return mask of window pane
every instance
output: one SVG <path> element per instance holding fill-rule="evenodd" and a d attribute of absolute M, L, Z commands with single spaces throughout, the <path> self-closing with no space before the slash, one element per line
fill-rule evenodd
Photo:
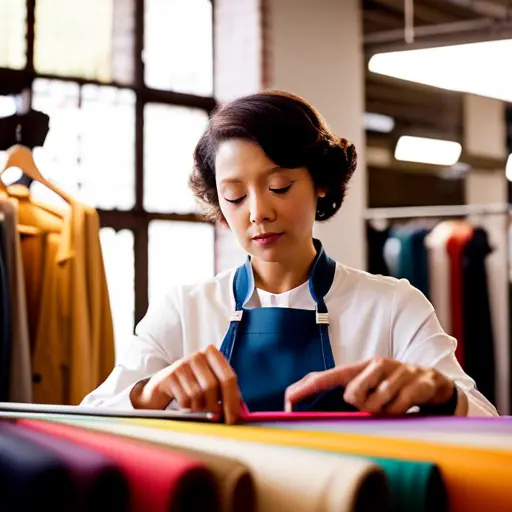
<path fill-rule="evenodd" d="M 42 173 L 76 198 L 97 208 L 108 209 L 129 209 L 135 204 L 134 165 L 135 96 L 132 91 L 108 87 L 86 85 L 81 88 L 78 84 L 53 80 L 37 79 L 33 87 L 33 107 L 50 115 L 50 129 L 43 148 L 35 148 L 34 156 Z M 42 199 L 55 200 L 53 194 L 38 184 L 34 183 L 34 193 Z"/>
<path fill-rule="evenodd" d="M 213 43 L 212 28 L 212 2 L 208 0 L 145 0 L 144 54 L 145 68 L 145 82 L 149 87 L 204 96 L 213 96 L 213 74 L 212 47 Z"/>
<path fill-rule="evenodd" d="M 145 107 L 144 121 L 144 207 L 149 211 L 183 213 L 197 212 L 197 206 L 193 195 L 188 186 L 188 180 L 192 169 L 194 148 L 207 126 L 208 116 L 206 112 L 202 110 L 184 107 L 150 104 Z"/>
<path fill-rule="evenodd" d="M 26 8 L 26 2 L 23 0 L 1 0 L 0 5 L 0 67 L 16 69 L 23 69 L 26 65 L 26 19 L 27 15 Z"/>
<path fill-rule="evenodd" d="M 73 76 L 105 82 L 115 81 L 126 84 L 133 82 L 134 0 L 41 0 L 36 1 L 35 23 L 34 64 L 37 72 L 59 76 Z"/>
<path fill-rule="evenodd" d="M 100 233 L 100 238 L 111 305 L 114 327 L 116 361 L 126 349 L 134 330 L 135 315 L 134 266 L 134 239 L 133 232 L 126 230 L 117 232 L 111 228 L 101 228 Z"/>
<path fill-rule="evenodd" d="M 163 294 L 171 287 L 176 285 L 191 284 L 213 277 L 214 273 L 214 229 L 212 225 L 207 223 L 187 222 L 152 221 L 149 226 L 149 242 L 148 253 L 149 265 L 148 274 L 149 284 L 148 295 L 150 301 Z"/>

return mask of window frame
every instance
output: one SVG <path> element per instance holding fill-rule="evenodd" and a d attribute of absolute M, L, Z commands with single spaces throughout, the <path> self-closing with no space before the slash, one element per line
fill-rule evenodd
<path fill-rule="evenodd" d="M 184 214 L 170 212 L 164 213 L 146 211 L 143 204 L 144 192 L 144 106 L 149 103 L 197 108 L 206 111 L 209 116 L 217 105 L 213 96 L 209 97 L 150 88 L 145 85 L 143 53 L 144 47 L 144 28 L 145 0 L 133 0 L 135 20 L 133 53 L 134 65 L 134 79 L 131 85 L 65 76 L 37 73 L 34 67 L 35 11 L 37 0 L 26 0 L 27 15 L 26 24 L 26 48 L 27 56 L 26 67 L 20 71 L 7 68 L 0 68 L 0 81 L 5 80 L 10 81 L 14 79 L 24 87 L 18 93 L 28 93 L 28 107 L 31 106 L 31 93 L 33 81 L 38 78 L 51 79 L 76 83 L 80 86 L 89 84 L 127 89 L 135 93 L 135 203 L 130 210 L 111 210 L 97 209 L 101 227 L 113 228 L 117 232 L 126 228 L 134 233 L 134 270 L 135 280 L 134 284 L 135 304 L 134 327 L 146 313 L 148 306 L 148 269 L 149 223 L 154 220 L 212 223 L 199 214 L 192 213 Z M 212 32 L 213 40 L 215 35 L 214 14 L 214 0 L 209 0 L 212 4 Z M 213 73 L 215 73 L 214 45 L 212 40 Z M 216 243 L 214 242 L 213 256 L 216 263 Z M 212 225 L 215 241 L 217 232 Z"/>

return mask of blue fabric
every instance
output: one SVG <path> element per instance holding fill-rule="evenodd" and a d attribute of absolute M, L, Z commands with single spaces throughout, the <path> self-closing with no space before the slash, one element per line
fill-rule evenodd
<path fill-rule="evenodd" d="M 32 512 L 36 510 L 69 511 L 79 510 L 77 490 L 73 483 L 70 473 L 60 459 L 50 450 L 25 439 L 21 439 L 12 432 L 4 429 L 0 423 L 0 486 L 1 508 L 6 511 Z"/>
<path fill-rule="evenodd" d="M 316 322 L 316 311 L 288 308 L 245 308 L 244 305 L 254 292 L 254 279 L 250 257 L 247 262 L 237 270 L 233 284 L 233 290 L 237 311 L 242 311 L 242 318 L 231 322 L 221 347 L 221 351 L 230 362 L 237 375 L 242 396 L 250 412 L 284 410 L 284 393 L 287 387 L 311 372 L 329 369 L 335 366 L 327 325 Z M 311 294 L 317 305 L 318 312 L 327 314 L 327 308 L 323 299 L 333 283 L 337 263 L 327 256 L 319 240 L 314 240 L 317 255 L 311 268 L 309 287 Z M 347 405 L 342 399 L 342 391 L 338 389 L 312 398 L 301 405 L 304 411 L 316 406 L 345 411 Z"/>
<path fill-rule="evenodd" d="M 6 267 L 4 257 L 5 251 L 3 229 L 3 225 L 0 220 L 0 401 L 8 401 L 9 391 L 10 363 L 11 341 L 10 311 L 8 277 L 8 270 Z"/>

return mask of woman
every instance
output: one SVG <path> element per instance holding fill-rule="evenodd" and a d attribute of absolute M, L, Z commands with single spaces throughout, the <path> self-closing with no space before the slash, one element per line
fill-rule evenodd
<path fill-rule="evenodd" d="M 192 189 L 206 207 L 208 215 L 227 225 L 248 254 L 247 262 L 238 269 L 221 273 L 207 282 L 190 286 L 172 287 L 161 301 L 151 304 L 123 358 L 103 384 L 84 399 L 83 405 L 104 407 L 161 409 L 178 406 L 196 411 L 217 411 L 222 407 L 227 423 L 237 422 L 243 400 L 250 410 L 350 408 L 378 413 L 403 414 L 414 406 L 447 414 L 468 415 L 497 415 L 495 408 L 476 390 L 474 381 L 464 373 L 454 356 L 456 341 L 444 333 L 428 300 L 406 281 L 372 275 L 345 266 L 330 259 L 312 233 L 314 221 L 326 221 L 338 212 L 357 162 L 355 146 L 333 134 L 319 114 L 303 99 L 285 92 L 269 91 L 237 99 L 216 112 L 195 150 L 195 165 L 191 180 Z"/>

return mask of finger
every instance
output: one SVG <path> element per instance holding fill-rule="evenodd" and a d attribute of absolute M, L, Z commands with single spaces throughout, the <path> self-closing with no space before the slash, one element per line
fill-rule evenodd
<path fill-rule="evenodd" d="M 393 400 L 398 396 L 401 390 L 405 387 L 415 378 L 417 378 L 417 373 L 415 369 L 407 365 L 400 365 L 395 371 L 382 381 L 378 385 L 375 391 L 369 395 L 362 406 L 362 410 L 369 412 L 376 413 L 380 412 Z"/>
<path fill-rule="evenodd" d="M 194 412 L 199 412 L 204 410 L 204 402 L 202 389 L 196 378 L 194 373 L 188 364 L 186 363 L 177 368 L 174 374 L 179 381 L 183 390 L 186 393 L 190 400 L 190 409 Z"/>
<path fill-rule="evenodd" d="M 190 408 L 191 401 L 188 395 L 183 388 L 177 376 L 173 373 L 164 381 L 163 385 L 167 385 L 170 390 L 173 397 L 177 402 L 180 408 Z"/>
<path fill-rule="evenodd" d="M 378 386 L 383 379 L 387 378 L 389 374 L 393 372 L 400 363 L 387 359 L 378 358 L 373 360 L 363 371 L 348 383 L 344 395 L 344 400 L 361 410 L 369 395 Z"/>
<path fill-rule="evenodd" d="M 237 377 L 232 368 L 224 356 L 211 344 L 205 352 L 208 363 L 220 384 L 222 396 L 222 403 L 227 424 L 234 424 L 239 419 L 241 412 L 241 397 L 238 385 Z"/>
<path fill-rule="evenodd" d="M 314 372 L 307 375 L 304 378 L 289 386 L 285 392 L 285 402 L 287 410 L 291 410 L 292 405 L 318 393 L 332 389 L 341 386 L 345 386 L 369 364 L 369 360 L 355 364 L 337 367 L 327 370 L 319 372 Z"/>
<path fill-rule="evenodd" d="M 428 376 L 427 378 L 415 379 L 402 389 L 394 401 L 385 408 L 385 413 L 392 415 L 399 415 L 404 414 L 412 407 L 416 405 L 421 405 L 429 401 L 435 393 L 435 384 Z"/>
<path fill-rule="evenodd" d="M 214 412 L 218 412 L 220 407 L 219 402 L 220 398 L 219 393 L 219 383 L 213 371 L 211 370 L 206 357 L 204 353 L 198 353 L 189 359 L 189 365 L 203 391 L 205 408 L 207 411 Z"/>

